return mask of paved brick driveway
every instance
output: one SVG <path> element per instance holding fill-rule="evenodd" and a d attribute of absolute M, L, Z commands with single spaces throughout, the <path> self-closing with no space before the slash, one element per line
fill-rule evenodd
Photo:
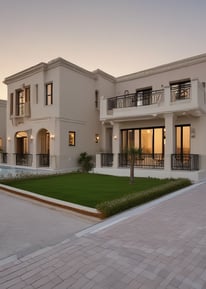
<path fill-rule="evenodd" d="M 73 213 L 60 210 L 55 210 L 54 208 L 27 200 L 5 193 L 0 190 L 0 260 L 11 255 L 17 255 L 18 257 L 26 255 L 31 252 L 44 247 L 53 245 L 67 238 L 72 234 L 97 222 L 98 221 L 91 218 L 85 218 Z"/>
<path fill-rule="evenodd" d="M 200 184 L 179 195 L 141 211 L 133 214 L 129 218 L 119 217 L 123 219 L 119 223 L 116 218 L 112 226 L 101 224 L 103 229 L 97 226 L 87 232 L 78 234 L 48 250 L 37 252 L 6 264 L 0 266 L 0 289 L 30 289 L 35 288 L 50 289 L 54 288 L 61 289 L 160 289 L 194 289 L 206 288 L 206 184 Z"/>

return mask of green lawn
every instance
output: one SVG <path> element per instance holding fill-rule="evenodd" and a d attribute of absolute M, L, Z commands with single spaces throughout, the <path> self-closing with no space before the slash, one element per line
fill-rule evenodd
<path fill-rule="evenodd" d="M 133 185 L 129 184 L 129 177 L 119 177 L 113 176 L 92 174 L 74 173 L 68 173 L 70 174 L 48 176 L 46 177 L 33 178 L 14 180 L 15 181 L 2 182 L 11 186 L 36 193 L 54 198 L 87 206 L 94 207 L 101 202 L 113 200 L 129 194 L 142 191 L 159 186 L 166 183 L 171 181 L 167 179 L 159 180 L 161 179 L 145 178 L 136 178 Z"/>

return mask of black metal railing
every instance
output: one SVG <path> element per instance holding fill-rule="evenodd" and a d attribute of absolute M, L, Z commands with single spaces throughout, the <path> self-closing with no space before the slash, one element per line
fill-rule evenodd
<path fill-rule="evenodd" d="M 49 154 L 39 154 L 37 155 L 38 159 L 38 166 L 41 167 L 49 167 L 50 164 L 49 159 L 49 157 L 50 159 Z"/>
<path fill-rule="evenodd" d="M 188 99 L 192 96 L 189 95 L 191 95 L 190 90 L 191 92 L 191 83 L 185 83 L 183 84 L 171 85 L 170 89 L 171 93 L 171 100 L 172 102 L 180 100 Z"/>
<path fill-rule="evenodd" d="M 171 157 L 171 169 L 174 170 L 191 170 L 189 171 L 199 170 L 199 155 L 197 154 L 172 154 Z"/>
<path fill-rule="evenodd" d="M 164 155 L 162 154 L 147 154 L 143 153 L 140 155 L 136 155 L 135 158 L 134 166 L 136 167 L 143 168 L 153 168 L 160 169 L 164 168 Z M 126 167 L 130 166 L 130 155 L 126 153 L 120 153 L 119 156 L 119 167 Z"/>
<path fill-rule="evenodd" d="M 15 154 L 16 156 L 16 165 L 25 166 L 32 166 L 32 154 L 23 154 L 17 153 Z"/>
<path fill-rule="evenodd" d="M 156 90 L 154 91 L 149 91 L 146 93 L 140 94 L 142 93 L 135 93 L 118 96 L 110 98 L 108 98 L 107 105 L 107 109 L 110 110 L 111 110 L 115 108 L 121 108 L 132 107 L 145 106 L 155 104 L 159 102 L 160 101 L 162 96 L 163 96 L 164 90 Z"/>
<path fill-rule="evenodd" d="M 101 156 L 101 166 L 104 167 L 104 166 L 107 167 L 112 167 L 113 163 L 113 153 L 102 153 Z"/>

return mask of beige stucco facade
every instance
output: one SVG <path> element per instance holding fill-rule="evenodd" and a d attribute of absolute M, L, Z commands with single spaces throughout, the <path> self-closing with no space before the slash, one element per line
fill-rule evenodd
<path fill-rule="evenodd" d="M 205 145 L 206 137 L 205 129 L 206 125 L 206 54 L 198 56 L 124 76 L 116 78 L 100 70 L 90 72 L 61 58 L 55 59 L 47 63 L 42 63 L 6 78 L 5 82 L 8 87 L 7 128 L 7 164 L 12 165 L 26 165 L 34 168 L 45 167 L 59 171 L 65 170 L 70 171 L 78 169 L 77 160 L 80 153 L 84 151 L 95 156 L 96 160 L 95 172 L 120 175 L 129 175 L 129 160 L 125 155 L 125 151 L 134 146 L 142 150 L 142 160 L 136 160 L 135 174 L 139 176 L 161 177 L 187 177 L 195 181 L 206 178 L 206 149 Z"/>

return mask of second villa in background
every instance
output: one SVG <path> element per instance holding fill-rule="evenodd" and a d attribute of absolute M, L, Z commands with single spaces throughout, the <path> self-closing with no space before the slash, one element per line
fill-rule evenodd
<path fill-rule="evenodd" d="M 206 93 L 205 89 L 206 77 L 206 54 L 197 56 L 128 75 L 116 78 L 100 70 L 90 72 L 61 58 L 55 59 L 47 63 L 41 63 L 6 78 L 4 82 L 8 85 L 7 124 L 6 130 L 7 140 L 3 135 L 4 150 L 1 159 L 4 163 L 14 166 L 26 166 L 36 168 L 47 168 L 58 171 L 72 171 L 78 168 L 77 159 L 83 151 L 96 156 L 95 172 L 116 175 L 129 175 L 129 165 L 130 161 L 127 152 L 131 147 L 139 148 L 140 155 L 136 155 L 135 166 L 135 175 L 139 176 L 164 178 L 169 177 L 187 177 L 194 181 L 200 180 L 206 177 L 206 135 L 205 131 L 206 123 Z"/>

